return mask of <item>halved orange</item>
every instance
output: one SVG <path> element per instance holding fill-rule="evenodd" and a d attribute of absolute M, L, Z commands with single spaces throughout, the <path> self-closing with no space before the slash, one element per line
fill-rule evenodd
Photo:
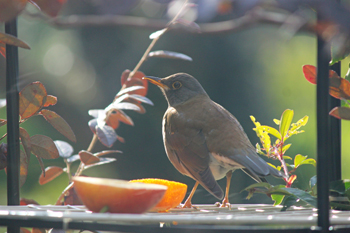
<path fill-rule="evenodd" d="M 166 211 L 172 208 L 176 207 L 181 203 L 185 196 L 187 191 L 187 185 L 182 183 L 161 179 L 152 178 L 149 178 L 145 179 L 141 179 L 131 180 L 130 182 L 146 183 L 151 184 L 158 184 L 163 185 L 168 187 L 163 197 L 159 203 L 154 207 L 150 210 L 152 211 L 156 211 L 161 212 Z"/>

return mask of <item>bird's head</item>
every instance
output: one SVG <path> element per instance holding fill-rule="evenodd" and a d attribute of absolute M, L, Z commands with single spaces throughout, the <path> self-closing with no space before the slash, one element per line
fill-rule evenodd
<path fill-rule="evenodd" d="M 179 104 L 184 103 L 193 98 L 198 96 L 209 97 L 199 82 L 195 78 L 188 74 L 184 73 L 178 73 L 164 78 L 160 78 L 149 76 L 143 78 L 147 80 L 156 85 L 160 87 L 166 98 L 169 105 L 173 107 Z"/>

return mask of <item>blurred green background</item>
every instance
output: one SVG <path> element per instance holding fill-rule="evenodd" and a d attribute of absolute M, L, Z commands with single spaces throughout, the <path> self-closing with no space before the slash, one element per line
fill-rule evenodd
<path fill-rule="evenodd" d="M 294 136 L 289 141 L 292 145 L 287 154 L 292 157 L 299 153 L 316 159 L 316 118 L 315 86 L 307 82 L 303 76 L 302 65 L 307 64 L 316 65 L 316 37 L 307 33 L 298 33 L 292 37 L 276 26 L 260 25 L 255 27 L 231 33 L 213 35 L 170 32 L 162 37 L 153 50 L 168 50 L 183 53 L 193 58 L 192 62 L 154 58 L 147 60 L 140 69 L 147 75 L 163 77 L 179 72 L 189 73 L 199 80 L 211 98 L 233 113 L 241 123 L 254 146 L 258 141 L 249 116 L 252 115 L 263 124 L 274 126 L 273 118 L 279 119 L 283 111 L 288 108 L 295 111 L 293 123 L 307 114 L 310 122 L 304 127 L 305 133 Z M 92 138 L 92 133 L 87 124 L 91 118 L 88 114 L 88 109 L 103 109 L 111 102 L 120 88 L 120 75 L 126 69 L 133 69 L 150 43 L 148 36 L 154 31 L 146 29 L 135 29 L 124 27 L 89 27 L 64 29 L 51 26 L 45 21 L 23 15 L 19 17 L 19 38 L 30 44 L 31 50 L 19 49 L 20 77 L 20 89 L 34 81 L 41 81 L 45 86 L 48 93 L 58 97 L 58 103 L 48 108 L 57 112 L 70 124 L 77 137 L 78 143 L 72 144 L 76 153 L 81 150 L 86 150 Z M 180 174 L 167 159 L 162 142 L 161 127 L 162 117 L 167 107 L 166 101 L 157 87 L 150 85 L 148 96 L 156 106 L 145 106 L 147 111 L 144 115 L 133 112 L 128 112 L 135 122 L 135 126 L 121 125 L 117 130 L 117 134 L 125 138 L 125 144 L 118 142 L 110 149 L 122 150 L 123 154 L 115 154 L 116 162 L 87 170 L 84 174 L 91 176 L 115 178 L 128 180 L 139 178 L 160 178 L 183 182 L 189 185 L 188 193 L 194 184 L 193 180 Z M 41 171 L 37 160 L 32 155 L 27 180 L 21 189 L 21 197 L 35 200 L 42 204 L 54 204 L 62 191 L 67 185 L 68 180 L 65 174 L 42 186 L 38 182 Z M 233 175 L 230 203 L 272 203 L 265 195 L 256 195 L 250 200 L 245 199 L 247 193 L 240 191 L 255 182 L 241 172 L 237 170 Z M 41 117 L 34 117 L 22 125 L 31 135 L 42 134 L 49 136 L 54 140 L 67 140 Z M 101 6 L 94 5 L 92 1 L 68 1 L 61 14 L 99 14 L 106 13 Z M 342 170 L 343 178 L 350 178 L 350 172 L 347 168 L 350 163 L 349 151 L 350 145 L 349 122 L 342 121 Z M 298 178 L 294 185 L 303 189 L 307 188 L 309 179 L 316 173 L 316 168 L 308 164 L 297 170 Z M 200 187 L 192 203 L 213 203 L 217 200 Z M 0 170 L 0 205 L 6 205 L 6 173 Z M 5 59 L 0 57 L 0 98 L 5 98 Z M 127 13 L 145 17 L 147 12 L 142 1 Z M 44 160 L 45 165 L 65 166 L 62 159 Z M 346 74 L 349 61 L 347 58 L 342 64 L 342 77 Z M 162 17 L 164 5 L 158 12 L 153 12 L 152 18 Z M 98 143 L 93 152 L 101 151 L 107 148 Z M 0 118 L 6 118 L 6 108 L 1 108 Z M 6 133 L 6 127 L 0 127 L 0 135 Z M 226 182 L 224 178 L 219 181 L 223 189 Z M 272 178 L 271 183 L 281 182 Z M 29 10 L 36 10 L 29 6 Z"/>

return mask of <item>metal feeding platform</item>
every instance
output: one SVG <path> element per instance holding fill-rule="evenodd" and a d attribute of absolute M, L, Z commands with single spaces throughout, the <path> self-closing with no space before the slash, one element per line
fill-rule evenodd
<path fill-rule="evenodd" d="M 93 213 L 82 206 L 53 206 L 49 205 L 43 206 L 34 205 L 22 206 L 0 206 L 0 225 L 48 228 L 54 228 L 66 230 L 71 229 L 140 232 L 147 232 L 147 229 L 153 232 L 166 232 L 181 228 L 183 230 L 191 230 L 191 232 L 196 229 L 218 232 L 226 231 L 253 232 L 255 228 L 259 228 L 259 232 L 264 229 L 268 232 L 282 230 L 280 228 L 293 230 L 293 232 L 307 232 L 318 231 L 317 222 L 318 216 L 316 208 L 292 207 L 286 211 L 281 211 L 282 206 L 276 206 L 264 204 L 232 204 L 231 209 L 227 208 L 220 208 L 214 205 L 196 205 L 197 209 L 186 209 L 176 208 L 164 213 L 124 214 L 102 213 Z M 350 225 L 350 211 L 346 211 L 330 210 L 330 224 L 338 231 L 344 227 Z"/>

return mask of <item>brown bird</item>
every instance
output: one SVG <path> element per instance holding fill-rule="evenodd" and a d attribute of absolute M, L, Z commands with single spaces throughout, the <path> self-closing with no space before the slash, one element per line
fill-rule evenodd
<path fill-rule="evenodd" d="M 223 178 L 226 174 L 227 179 L 226 192 L 221 206 L 229 205 L 228 197 L 232 170 L 241 169 L 256 181 L 259 182 L 265 181 L 264 177 L 270 175 L 278 177 L 284 177 L 282 173 L 270 166 L 261 158 L 256 154 L 255 150 L 239 122 L 233 115 L 220 105 L 211 100 L 199 82 L 193 77 L 185 73 L 178 73 L 162 79 L 148 76 L 143 78 L 148 80 L 152 83 L 160 87 L 168 103 L 168 108 L 163 117 L 163 139 L 166 152 L 169 159 L 174 166 L 179 172 L 197 181 L 183 207 L 192 207 L 191 200 L 199 183 L 209 192 L 220 200 L 224 197 L 224 193 L 216 181 Z"/>

